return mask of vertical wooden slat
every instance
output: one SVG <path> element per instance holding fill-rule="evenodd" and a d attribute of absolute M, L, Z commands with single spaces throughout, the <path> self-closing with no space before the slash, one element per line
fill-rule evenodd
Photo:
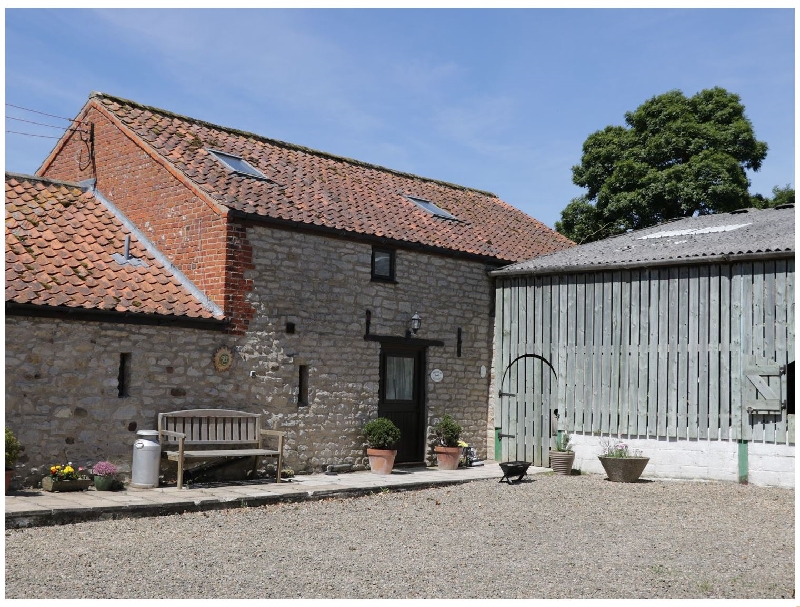
<path fill-rule="evenodd" d="M 514 285 L 514 279 L 504 279 L 502 296 L 503 302 L 502 306 L 503 312 L 503 348 L 504 358 L 500 375 L 501 379 L 507 371 L 508 373 L 498 389 L 510 393 L 517 387 L 512 383 L 510 375 L 512 371 L 509 367 L 513 355 L 514 341 L 511 334 L 512 313 L 511 308 Z M 511 408 L 516 406 L 516 398 L 505 396 L 501 398 L 502 406 L 501 433 L 508 434 L 515 431 L 511 425 Z M 514 459 L 511 454 L 511 439 L 507 438 L 500 439 L 502 461 L 510 461 Z"/>
<path fill-rule="evenodd" d="M 567 276 L 567 310 L 566 333 L 567 354 L 563 373 L 565 390 L 565 429 L 569 432 L 573 432 L 575 428 L 575 378 L 577 362 L 576 350 L 577 330 L 577 315 L 578 307 L 576 299 L 577 295 L 577 276 L 573 274 Z"/>
<path fill-rule="evenodd" d="M 787 362 L 795 361 L 795 332 L 794 325 L 795 319 L 794 310 L 795 278 L 795 264 L 794 259 L 787 260 L 785 294 L 787 314 L 786 332 L 787 336 L 787 341 L 786 348 L 791 358 Z M 791 415 L 787 420 L 787 442 L 790 444 L 795 444 L 795 436 L 794 429 L 795 415 Z"/>
<path fill-rule="evenodd" d="M 684 266 L 679 269 L 679 305 L 678 334 L 679 338 L 678 345 L 679 350 L 678 371 L 678 425 L 677 434 L 678 438 L 687 438 L 687 406 L 688 384 L 689 334 L 689 318 L 690 314 L 689 299 L 689 269 Z"/>
<path fill-rule="evenodd" d="M 687 379 L 688 383 L 687 408 L 687 437 L 692 438 L 697 438 L 698 418 L 698 359 L 699 329 L 699 270 L 697 266 L 692 266 L 689 270 L 689 335 L 688 346 L 689 350 Z"/>
<path fill-rule="evenodd" d="M 732 266 L 731 275 L 730 307 L 731 311 L 730 347 L 731 407 L 730 411 L 731 421 L 731 440 L 749 440 L 749 425 L 743 424 L 742 399 L 742 354 L 744 346 L 744 327 L 747 323 L 747 319 L 743 318 L 744 282 L 745 277 L 743 264 L 739 263 Z"/>
<path fill-rule="evenodd" d="M 586 289 L 586 274 L 581 274 L 576 279 L 576 357 L 574 366 L 575 376 L 575 401 L 574 424 L 575 431 L 585 431 L 586 427 L 584 419 L 586 406 L 585 369 L 586 365 L 586 354 L 585 329 L 587 300 Z"/>
<path fill-rule="evenodd" d="M 628 367 L 629 371 L 628 414 L 628 434 L 633 436 L 638 434 L 638 403 L 641 397 L 640 391 L 641 359 L 641 339 L 640 335 L 641 317 L 641 272 L 635 269 L 631 274 L 631 309 L 630 313 L 631 323 L 631 343 Z"/>
<path fill-rule="evenodd" d="M 524 461 L 541 462 L 541 449 L 539 444 L 541 432 L 536 410 L 538 405 L 537 394 L 541 393 L 541 382 L 537 381 L 534 359 L 526 358 L 523 364 L 525 375 L 526 386 L 524 414 L 524 426 L 526 434 L 526 447 Z M 524 330 L 525 353 L 537 353 L 540 347 L 535 330 L 537 317 L 536 303 L 541 296 L 540 279 L 533 277 L 528 280 L 526 287 L 526 305 L 528 312 Z"/>
<path fill-rule="evenodd" d="M 776 293 L 775 276 L 775 262 L 770 260 L 763 263 L 763 285 L 760 295 L 763 300 L 763 321 L 764 325 L 763 340 L 763 350 L 765 359 L 776 361 L 780 365 L 786 364 L 779 359 L 775 346 L 775 335 L 779 328 L 776 322 L 775 297 Z M 782 426 L 783 412 L 779 414 L 765 417 L 764 442 L 774 444 L 780 433 L 780 427 Z M 771 377 L 768 384 L 780 395 L 781 389 L 782 377 Z"/>
<path fill-rule="evenodd" d="M 649 272 L 648 328 L 648 374 L 647 411 L 646 420 L 648 436 L 653 437 L 657 435 L 658 374 L 658 346 L 659 306 L 658 302 L 659 292 L 659 271 L 654 269 Z"/>
<path fill-rule="evenodd" d="M 602 329 L 600 345 L 600 367 L 601 371 L 600 392 L 600 405 L 599 409 L 600 421 L 600 430 L 603 435 L 610 432 L 610 425 L 609 421 L 610 415 L 611 385 L 611 350 L 613 306 L 613 290 L 611 282 L 611 273 L 605 272 L 599 276 L 602 282 L 603 292 L 601 307 Z"/>
<path fill-rule="evenodd" d="M 619 430 L 619 361 L 621 349 L 619 344 L 622 340 L 622 272 L 613 272 L 611 276 L 611 341 L 610 345 L 611 367 L 610 389 L 608 408 L 609 412 L 608 431 L 612 434 L 617 434 Z"/>
<path fill-rule="evenodd" d="M 708 389 L 709 385 L 708 377 L 709 313 L 709 276 L 710 268 L 706 265 L 699 267 L 698 318 L 698 349 L 698 438 L 708 439 L 709 417 Z"/>
<path fill-rule="evenodd" d="M 720 313 L 720 266 L 715 264 L 709 268 L 709 295 L 708 318 L 709 333 L 708 378 L 707 386 L 708 396 L 707 404 L 709 424 L 709 439 L 719 439 L 720 425 L 719 420 L 720 394 L 722 383 L 728 379 L 720 377 L 720 335 L 722 320 Z"/>
<path fill-rule="evenodd" d="M 535 399 L 532 419 L 534 426 L 534 462 L 538 462 L 538 466 L 544 466 L 543 447 L 546 441 L 549 445 L 549 437 L 545 437 L 543 430 L 544 408 L 545 404 L 542 397 L 543 393 L 542 366 L 541 361 L 531 359 L 531 364 L 534 386 L 533 394 Z M 535 300 L 534 304 L 535 314 L 533 326 L 533 341 L 536 345 L 535 353 L 542 355 L 543 328 L 544 320 L 543 296 L 545 291 L 544 278 L 537 276 L 535 280 Z"/>
<path fill-rule="evenodd" d="M 596 273 L 593 277 L 594 281 L 594 321 L 592 343 L 592 430 L 600 432 L 602 424 L 601 415 L 602 381 L 602 347 L 603 313 L 604 304 L 602 275 Z"/>
<path fill-rule="evenodd" d="M 649 270 L 641 270 L 640 275 L 640 326 L 639 383 L 639 392 L 637 406 L 637 431 L 639 436 L 646 436 L 648 432 L 647 423 L 647 416 L 649 381 L 649 321 L 650 291 Z"/>
<path fill-rule="evenodd" d="M 669 356 L 667 407 L 667 436 L 673 438 L 677 436 L 678 422 L 679 381 L 678 372 L 680 356 L 679 343 L 680 328 L 679 321 L 680 300 L 679 295 L 679 271 L 678 267 L 671 267 L 669 271 L 668 300 L 669 305 L 668 318 L 668 346 Z"/>
<path fill-rule="evenodd" d="M 512 460 L 520 459 L 518 455 L 518 409 L 521 396 L 519 381 L 519 364 L 510 364 L 518 357 L 519 331 L 519 325 L 520 319 L 518 312 L 520 305 L 520 279 L 516 278 L 511 281 L 512 288 L 510 292 L 510 332 L 509 337 L 511 349 L 508 376 L 509 393 L 514 393 L 513 397 L 509 396 L 509 425 L 506 433 L 512 435 L 504 439 L 508 444 L 508 458 Z"/>
<path fill-rule="evenodd" d="M 493 362 L 494 368 L 494 392 L 490 395 L 494 403 L 494 425 L 495 431 L 502 426 L 503 404 L 504 398 L 498 394 L 504 389 L 501 383 L 504 370 L 504 361 L 507 357 L 506 344 L 503 339 L 503 334 L 506 320 L 503 309 L 503 294 L 505 281 L 499 276 L 495 281 L 495 299 L 494 358 Z M 495 436 L 495 444 L 489 447 L 488 454 L 498 458 L 496 447 L 498 442 Z"/>
<path fill-rule="evenodd" d="M 562 430 L 569 431 L 567 423 L 568 418 L 566 391 L 567 359 L 567 354 L 569 345 L 568 334 L 572 331 L 572 327 L 568 325 L 569 306 L 567 277 L 562 276 L 557 278 L 558 300 L 557 306 L 558 316 L 558 331 L 554 338 L 555 351 L 557 355 L 557 364 L 553 364 L 557 370 L 556 388 L 557 392 L 557 408 L 559 412 Z"/>
<path fill-rule="evenodd" d="M 669 269 L 660 269 L 658 273 L 658 316 L 657 377 L 657 416 L 656 437 L 667 437 L 668 381 L 668 349 L 669 279 Z"/>
<path fill-rule="evenodd" d="M 786 325 L 787 321 L 786 300 L 786 260 L 776 260 L 774 266 L 775 296 L 774 294 L 775 316 L 774 349 L 776 353 L 776 359 L 779 365 L 784 365 L 790 362 L 793 358 L 786 348 Z M 787 439 L 788 413 L 784 410 L 776 427 L 776 435 L 775 439 L 778 444 L 785 444 Z"/>
<path fill-rule="evenodd" d="M 720 266 L 720 329 L 719 382 L 720 387 L 719 398 L 719 417 L 720 437 L 724 440 L 731 440 L 735 437 L 731 434 L 731 383 L 732 379 L 731 364 L 731 343 L 734 318 L 731 303 L 732 281 L 732 269 L 730 265 Z"/>
<path fill-rule="evenodd" d="M 593 431 L 593 419 L 592 414 L 594 405 L 593 388 L 594 346 L 595 302 L 595 282 L 592 274 L 586 274 L 585 289 L 585 319 L 584 342 L 584 415 L 583 429 L 587 434 Z"/>
<path fill-rule="evenodd" d="M 626 270 L 621 273 L 620 316 L 620 328 L 619 375 L 619 421 L 618 430 L 622 433 L 628 433 L 629 389 L 629 365 L 631 330 L 631 319 L 630 315 L 631 307 L 631 272 Z"/>
<path fill-rule="evenodd" d="M 552 276 L 545 276 L 542 281 L 542 318 L 540 340 L 542 350 L 540 354 L 552 364 L 551 348 L 554 316 L 552 311 L 553 303 Z M 545 394 L 551 394 L 551 384 L 552 374 L 549 368 L 537 359 L 534 364 L 540 371 L 541 378 L 538 390 L 543 394 L 543 419 L 549 418 L 553 408 L 550 399 L 544 397 Z M 543 465 L 547 465 L 549 458 L 550 434 L 545 432 L 542 427 L 542 457 Z"/>

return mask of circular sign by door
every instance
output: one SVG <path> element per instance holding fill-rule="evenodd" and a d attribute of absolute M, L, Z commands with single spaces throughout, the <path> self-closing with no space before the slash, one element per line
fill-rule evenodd
<path fill-rule="evenodd" d="M 437 383 L 441 382 L 443 378 L 443 373 L 441 370 L 437 369 L 433 369 L 430 374 L 431 380 Z"/>

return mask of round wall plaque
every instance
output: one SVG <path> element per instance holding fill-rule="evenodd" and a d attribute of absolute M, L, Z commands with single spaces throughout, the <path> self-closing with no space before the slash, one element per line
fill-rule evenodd
<path fill-rule="evenodd" d="M 232 366 L 233 360 L 233 354 L 230 348 L 226 346 L 222 346 L 215 351 L 213 358 L 214 366 L 217 371 L 227 371 Z"/>
<path fill-rule="evenodd" d="M 442 381 L 443 377 L 443 373 L 441 370 L 437 369 L 433 369 L 430 374 L 430 376 L 433 381 L 437 383 Z"/>

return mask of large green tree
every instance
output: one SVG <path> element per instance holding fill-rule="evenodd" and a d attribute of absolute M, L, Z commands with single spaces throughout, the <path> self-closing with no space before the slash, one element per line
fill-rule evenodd
<path fill-rule="evenodd" d="M 746 117 L 738 95 L 718 87 L 701 91 L 689 99 L 678 89 L 652 98 L 633 111 L 625 114 L 625 126 L 609 126 L 590 135 L 584 143 L 581 163 L 573 168 L 573 183 L 587 189 L 586 194 L 571 201 L 562 212 L 556 230 L 577 242 L 589 242 L 634 229 L 644 228 L 667 220 L 752 206 L 745 169 L 758 171 L 767 153 L 767 144 L 756 140 L 752 124 Z"/>

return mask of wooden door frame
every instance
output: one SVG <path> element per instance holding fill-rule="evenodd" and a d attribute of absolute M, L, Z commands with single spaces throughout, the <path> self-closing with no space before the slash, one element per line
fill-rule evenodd
<path fill-rule="evenodd" d="M 384 405 L 388 404 L 385 399 L 386 381 L 386 356 L 396 356 L 413 355 L 415 362 L 415 392 L 414 399 L 419 417 L 416 430 L 419 447 L 409 462 L 397 461 L 396 466 L 411 465 L 420 465 L 425 463 L 427 412 L 428 413 L 426 384 L 425 380 L 427 367 L 427 345 L 419 343 L 407 342 L 405 343 L 381 343 L 379 362 L 379 385 L 378 414 L 381 415 L 381 409 Z"/>

